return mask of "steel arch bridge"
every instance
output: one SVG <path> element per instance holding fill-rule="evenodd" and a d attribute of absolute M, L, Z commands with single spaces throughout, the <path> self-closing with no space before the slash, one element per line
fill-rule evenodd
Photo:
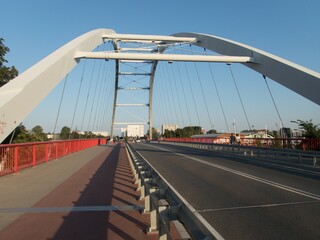
<path fill-rule="evenodd" d="M 0 88 L 0 144 L 25 118 L 53 89 L 82 59 L 115 59 L 115 87 L 111 131 L 111 137 L 114 129 L 116 108 L 121 105 L 117 101 L 118 90 L 149 90 L 149 102 L 145 104 L 134 104 L 130 103 L 122 105 L 133 106 L 143 105 L 149 107 L 149 117 L 148 122 L 150 135 L 152 135 L 152 98 L 154 78 L 159 61 L 190 61 L 213 62 L 240 63 L 277 82 L 315 103 L 320 105 L 320 73 L 311 70 L 261 50 L 227 39 L 207 34 L 193 33 L 179 33 L 168 36 L 117 34 L 113 29 L 96 29 L 80 36 L 61 47 L 8 83 Z M 221 55 L 198 55 L 164 54 L 165 50 L 170 44 L 187 43 L 208 49 Z M 149 86 L 141 89 L 123 89 L 119 87 L 119 78 L 123 75 L 145 75 L 149 77 Z M 121 72 L 121 63 L 128 61 L 134 62 L 145 61 L 151 65 L 151 73 L 127 72 Z M 131 48 L 126 50 L 119 45 L 123 42 L 130 42 L 154 44 L 153 48 L 147 49 Z M 92 52 L 92 50 L 107 41 L 112 41 L 114 52 Z"/>

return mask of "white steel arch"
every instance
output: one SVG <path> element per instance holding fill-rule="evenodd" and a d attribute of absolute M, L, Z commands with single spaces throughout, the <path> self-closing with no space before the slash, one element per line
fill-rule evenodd
<path fill-rule="evenodd" d="M 91 51 L 103 42 L 102 36 L 106 34 L 113 34 L 116 32 L 111 29 L 96 29 L 78 37 L 66 44 L 42 60 L 2 87 L 0 89 L 0 144 L 26 117 L 53 89 L 77 64 L 79 62 L 73 57 L 80 51 Z"/>
<path fill-rule="evenodd" d="M 227 39 L 207 34 L 193 33 L 178 33 L 172 35 L 179 37 L 192 37 L 197 39 L 197 42 L 191 44 L 206 48 L 223 55 L 240 56 L 250 56 L 255 60 L 254 63 L 247 62 L 242 64 L 264 75 L 286 87 L 319 105 L 320 105 L 320 96 L 319 92 L 320 88 L 320 73 L 316 72 L 304 67 L 269 53 L 250 46 Z"/>
<path fill-rule="evenodd" d="M 150 75 L 149 98 L 149 118 L 150 136 L 152 133 L 152 96 L 153 84 L 157 63 L 159 61 L 197 61 L 197 58 L 202 60 L 204 56 L 198 56 L 187 57 L 171 55 L 163 56 L 164 47 L 159 47 L 158 54 L 139 54 L 133 55 L 129 53 L 125 56 L 118 53 L 111 54 L 101 53 L 91 53 L 91 51 L 106 40 L 112 40 L 114 45 L 114 50 L 118 49 L 117 41 L 150 42 L 161 45 L 167 42 L 178 42 L 180 41 L 206 48 L 226 56 L 217 56 L 205 57 L 207 61 L 230 62 L 239 62 L 252 69 L 268 77 L 319 105 L 320 105 L 320 74 L 316 72 L 271 54 L 243 44 L 216 36 L 196 33 L 178 33 L 171 36 L 164 36 L 117 34 L 111 29 L 98 29 L 89 32 L 71 41 L 30 68 L 7 84 L 0 88 L 0 144 L 22 121 L 77 64 L 81 58 L 116 59 L 115 93 L 113 114 L 112 119 L 112 126 L 114 123 L 114 116 L 117 97 L 119 74 L 119 61 L 122 59 L 138 60 L 147 59 L 153 62 Z"/>

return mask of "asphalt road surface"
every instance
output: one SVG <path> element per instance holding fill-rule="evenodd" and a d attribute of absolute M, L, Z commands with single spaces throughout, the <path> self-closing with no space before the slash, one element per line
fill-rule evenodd
<path fill-rule="evenodd" d="M 131 145 L 150 162 L 153 166 L 212 226 L 224 239 L 320 239 L 320 175 L 296 171 L 267 164 L 260 164 L 254 161 L 241 160 L 214 152 L 203 151 L 179 146 L 156 144 L 139 143 Z"/>

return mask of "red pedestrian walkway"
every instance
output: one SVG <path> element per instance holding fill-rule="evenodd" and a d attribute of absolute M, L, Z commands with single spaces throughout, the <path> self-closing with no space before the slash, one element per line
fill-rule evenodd
<path fill-rule="evenodd" d="M 17 208 L 4 208 L 0 205 L 0 221 L 7 217 L 12 213 L 23 212 L 24 214 L 19 217 L 0 231 L 0 239 L 8 239 L 13 240 L 24 239 L 69 239 L 155 239 L 159 236 L 147 234 L 147 230 L 149 226 L 149 215 L 140 213 L 144 202 L 139 201 L 139 193 L 136 189 L 125 149 L 123 145 L 117 144 L 118 145 L 105 147 L 102 151 L 59 185 L 35 204 L 31 207 Z M 76 153 L 71 157 L 76 158 L 82 153 Z M 12 178 L 19 176 L 8 176 Z M 58 171 L 56 176 L 59 177 Z M 73 160 L 76 164 L 77 160 Z M 61 159 L 55 161 L 61 161 Z"/>

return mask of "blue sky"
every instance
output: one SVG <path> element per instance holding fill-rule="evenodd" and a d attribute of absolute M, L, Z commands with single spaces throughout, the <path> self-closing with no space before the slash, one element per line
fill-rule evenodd
<path fill-rule="evenodd" d="M 80 35 L 97 28 L 110 28 L 119 33 L 149 34 L 168 35 L 179 32 L 197 32 L 211 34 L 240 42 L 274 54 L 320 73 L 320 33 L 319 29 L 320 21 L 320 2 L 316 0 L 283 0 L 255 1 L 251 0 L 235 1 L 217 1 L 211 0 L 195 1 L 183 0 L 143 1 L 135 0 L 116 1 L 94 0 L 89 1 L 61 0 L 18 0 L 0 0 L 2 10 L 0 26 L 0 37 L 4 38 L 6 46 L 12 51 L 7 55 L 8 65 L 14 65 L 21 73 L 61 46 Z M 256 128 L 264 128 L 266 124 L 269 129 L 275 129 L 278 118 L 261 77 L 251 71 L 235 66 L 233 70 L 239 85 L 251 124 Z M 320 107 L 275 83 L 270 80 L 269 84 L 285 125 L 289 126 L 291 120 L 302 119 L 320 123 Z M 178 122 L 179 126 L 186 125 L 191 117 L 185 113 L 192 110 L 192 124 L 197 124 L 192 102 L 184 103 L 182 94 L 172 94 L 177 97 L 175 103 L 170 106 L 161 97 L 168 99 L 171 94 L 167 96 L 164 89 L 160 87 L 161 76 L 165 78 L 166 71 L 171 71 L 170 66 L 159 70 L 158 81 L 158 92 L 155 92 L 155 113 L 154 120 L 157 128 L 162 122 L 173 123 Z M 221 90 L 229 127 L 235 118 L 238 130 L 248 128 L 239 104 L 225 96 L 235 92 L 226 66 L 214 65 L 218 79 L 229 78 L 229 83 L 216 82 Z M 42 125 L 48 131 L 52 131 L 57 107 L 56 103 L 63 85 L 59 85 L 55 91 L 24 122 L 29 129 L 38 124 Z M 210 113 L 215 128 L 220 131 L 227 131 L 218 105 L 214 105 L 211 101 L 216 102 L 210 98 L 214 89 L 212 84 L 203 81 L 206 99 L 211 108 Z M 200 103 L 198 107 L 202 125 L 205 129 L 211 128 L 204 105 Z M 58 132 L 64 124 L 70 120 L 70 108 L 62 109 L 61 119 L 58 120 Z M 208 68 L 199 64 L 201 79 L 208 79 Z M 178 65 L 174 63 L 172 72 L 177 75 L 179 68 L 183 69 L 183 64 Z M 199 100 L 203 98 L 198 87 L 194 93 Z M 170 113 L 164 113 L 170 108 L 177 116 L 170 117 Z M 72 84 L 77 84 L 77 80 L 70 80 L 69 85 L 72 90 Z M 178 84 L 177 88 L 181 93 L 182 86 Z M 191 77 L 196 78 L 194 70 Z"/>

